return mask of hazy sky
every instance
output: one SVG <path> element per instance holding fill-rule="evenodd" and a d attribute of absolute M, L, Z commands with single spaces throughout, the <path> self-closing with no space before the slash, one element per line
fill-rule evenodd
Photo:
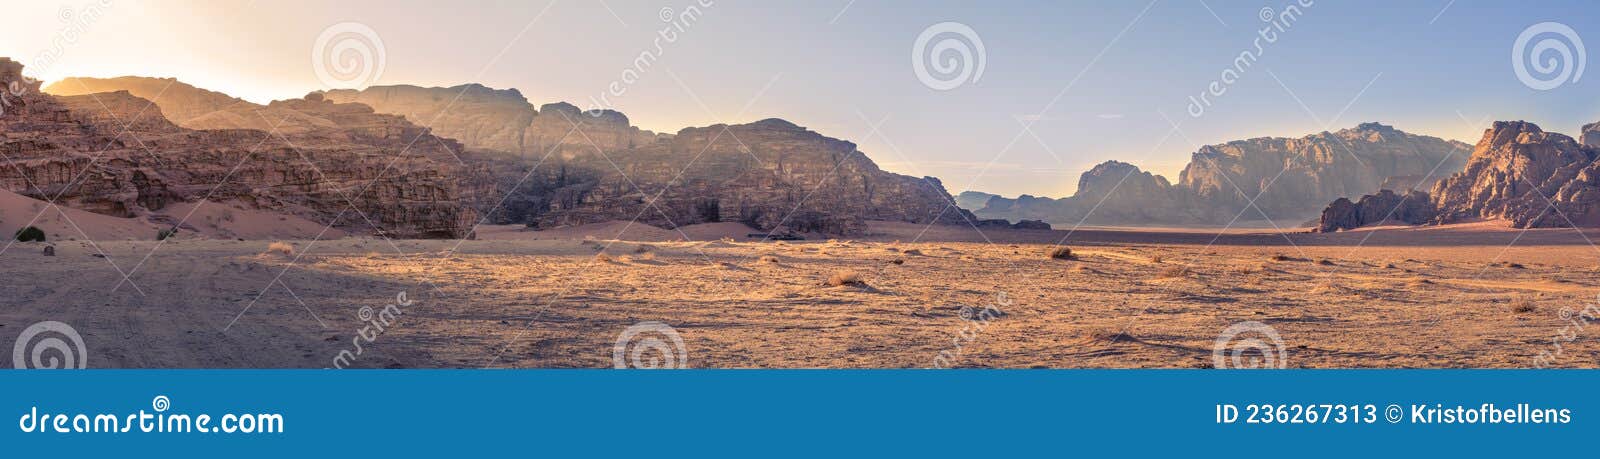
<path fill-rule="evenodd" d="M 1531 89 L 1515 73 L 1511 50 L 1524 29 L 1547 20 L 1565 24 L 1600 48 L 1600 8 L 1589 2 L 1369 1 L 1317 0 L 1257 49 L 1263 12 L 1277 18 L 1295 1 L 930 2 L 857 0 L 767 1 L 717 0 L 656 51 L 664 7 L 677 16 L 697 1 L 564 0 L 419 2 L 177 1 L 78 0 L 11 2 L 0 30 L 0 53 L 34 66 L 30 73 L 48 80 L 69 76 L 173 76 L 191 84 L 259 102 L 302 95 L 325 86 L 314 71 L 311 52 L 324 29 L 343 22 L 363 23 L 382 39 L 384 67 L 376 83 L 448 86 L 468 82 L 521 90 L 535 105 L 564 100 L 586 107 L 646 51 L 660 58 L 610 102 L 642 128 L 675 133 L 680 127 L 781 117 L 829 136 L 852 140 L 889 171 L 940 177 L 950 189 L 1060 196 L 1072 193 L 1078 173 L 1108 158 L 1131 162 L 1172 179 L 1198 145 L 1259 136 L 1298 136 L 1377 120 L 1416 133 L 1475 142 L 1491 119 L 1525 119 L 1570 135 L 1584 123 L 1600 121 L 1600 75 L 1587 75 L 1546 91 Z M 983 44 L 966 68 L 983 73 L 942 92 L 923 83 L 914 69 L 912 49 L 925 29 L 945 21 L 965 24 Z M 1197 118 L 1188 106 L 1246 50 L 1258 58 Z M 42 53 L 55 53 L 49 66 L 36 65 Z"/>

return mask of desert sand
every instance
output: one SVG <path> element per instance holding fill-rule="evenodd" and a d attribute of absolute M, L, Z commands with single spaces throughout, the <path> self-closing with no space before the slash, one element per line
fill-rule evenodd
<path fill-rule="evenodd" d="M 1029 367 L 1211 367 L 1219 333 L 1234 324 L 1252 320 L 1270 326 L 1282 339 L 1284 367 L 1531 367 L 1540 353 L 1562 350 L 1550 366 L 1600 367 L 1600 346 L 1570 327 L 1573 315 L 1596 300 L 1600 232 L 1565 229 L 1518 230 L 1493 222 L 1431 227 L 1394 227 L 1330 234 L 1267 230 L 996 230 L 875 222 L 869 236 L 855 240 L 757 241 L 738 224 L 697 225 L 673 230 L 619 222 L 539 232 L 513 226 L 479 228 L 480 240 L 391 240 L 343 237 L 287 240 L 293 250 L 268 250 L 269 240 L 238 240 L 188 233 L 167 241 L 53 238 L 57 256 L 44 257 L 41 243 L 15 243 L 0 254 L 0 334 L 11 335 L 39 320 L 62 321 L 82 333 L 93 368 L 330 367 L 363 326 L 361 307 L 381 310 L 404 291 L 412 304 L 346 366 L 357 368 L 610 367 L 619 333 L 638 322 L 657 321 L 670 325 L 684 340 L 683 357 L 689 367 L 773 368 Z M 1051 259 L 1045 251 L 1063 239 L 1075 259 Z M 854 271 L 863 283 L 829 286 L 829 278 Z"/>

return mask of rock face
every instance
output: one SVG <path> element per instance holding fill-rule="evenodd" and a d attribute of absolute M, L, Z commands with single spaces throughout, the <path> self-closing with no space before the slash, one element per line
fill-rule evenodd
<path fill-rule="evenodd" d="M 1179 185 L 1213 205 L 1238 212 L 1256 195 L 1255 204 L 1271 218 L 1302 218 L 1336 197 L 1360 195 L 1375 192 L 1388 178 L 1398 176 L 1443 177 L 1462 169 L 1469 146 L 1463 143 L 1409 134 L 1379 123 L 1363 123 L 1355 128 L 1315 134 L 1299 138 L 1257 138 L 1201 148 L 1180 175 Z"/>
<path fill-rule="evenodd" d="M 327 98 L 371 103 L 379 112 L 399 114 L 428 125 L 444 135 L 464 131 L 458 124 L 481 124 L 484 132 L 509 133 L 520 124 L 523 128 L 514 147 L 510 135 L 466 136 L 466 146 L 485 151 L 467 157 L 491 165 L 506 199 L 490 216 L 495 223 L 518 223 L 540 228 L 618 220 L 640 222 L 669 228 L 696 223 L 738 221 L 763 231 L 809 231 L 840 235 L 860 235 L 869 219 L 963 224 L 977 220 L 970 212 L 950 206 L 952 199 L 937 178 L 915 178 L 882 171 L 850 142 L 829 138 L 782 120 L 770 119 L 748 124 L 684 129 L 675 135 L 658 134 L 632 126 L 627 116 L 613 110 L 585 111 L 562 101 L 524 110 L 510 91 L 495 92 L 496 109 L 484 116 L 446 105 L 460 88 L 413 88 L 379 87 L 360 91 L 329 91 Z"/>
<path fill-rule="evenodd" d="M 1518 228 L 1534 227 L 1592 226 L 1600 223 L 1600 166 L 1595 163 L 1600 149 L 1584 145 L 1565 135 L 1545 132 L 1532 123 L 1503 121 L 1493 124 L 1476 146 L 1465 170 L 1439 183 L 1432 191 L 1443 221 L 1452 221 L 1471 218 L 1507 219 Z"/>
<path fill-rule="evenodd" d="M 333 90 L 323 94 L 329 100 L 342 103 L 359 103 L 372 107 L 380 113 L 400 115 L 414 122 L 430 126 L 437 135 L 458 140 L 470 148 L 490 150 L 524 155 L 529 151 L 524 144 L 524 135 L 538 113 L 517 89 L 497 90 L 473 83 L 447 88 L 426 88 L 408 85 L 376 86 L 361 90 Z"/>
<path fill-rule="evenodd" d="M 527 173 L 529 178 L 511 192 L 504 210 L 495 218 L 541 228 L 616 220 L 634 220 L 668 228 L 704 222 L 741 222 L 763 231 L 804 231 L 856 236 L 866 231 L 865 220 L 960 224 L 977 220 L 969 212 L 952 207 L 952 200 L 939 181 L 933 177 L 915 178 L 882 171 L 850 142 L 829 138 L 782 120 L 770 119 L 748 124 L 688 128 L 671 137 L 653 136 L 646 145 L 624 137 L 603 137 L 607 133 L 628 133 L 617 122 L 583 123 L 562 142 L 548 142 L 557 154 Z M 609 140 L 578 144 L 569 142 L 571 138 L 597 138 L 596 134 Z M 559 111 L 547 105 L 540 118 Z"/>
<path fill-rule="evenodd" d="M 1347 198 L 1338 198 L 1324 210 L 1316 230 L 1320 232 L 1331 232 L 1356 228 L 1391 221 L 1412 224 L 1423 224 L 1434 220 L 1438 216 L 1427 192 L 1411 191 L 1403 196 L 1386 189 L 1374 195 L 1365 195 L 1357 202 L 1353 203 Z"/>
<path fill-rule="evenodd" d="M 0 170 L 0 187 L 23 195 L 107 215 L 133 218 L 178 202 L 209 201 L 300 216 L 351 232 L 410 238 L 464 238 L 478 219 L 475 203 L 493 199 L 493 183 L 452 160 L 459 143 L 422 134 L 422 129 L 394 116 L 378 115 L 365 106 L 316 100 L 284 101 L 278 108 L 328 128 L 288 134 L 248 129 L 194 130 L 174 125 L 161 116 L 168 108 L 151 109 L 152 103 L 125 91 L 59 97 L 39 92 L 36 84 L 0 118 L 0 148 L 11 160 L 11 167 Z M 21 74 L 21 64 L 0 58 L 0 79 Z M 206 114 L 174 108 L 174 112 L 193 120 Z M 402 156 L 402 145 L 414 140 L 417 147 Z"/>
<path fill-rule="evenodd" d="M 1365 197 L 1361 203 L 1352 205 L 1347 200 L 1335 201 L 1324 213 L 1320 230 L 1330 231 L 1377 223 L 1370 213 L 1399 206 L 1398 213 L 1410 215 L 1399 219 L 1408 223 L 1437 222 L 1446 223 L 1474 219 L 1502 219 L 1519 228 L 1542 227 L 1600 226 L 1600 151 L 1600 147 L 1579 143 L 1570 136 L 1542 131 L 1537 125 L 1522 121 L 1498 121 L 1492 126 L 1474 148 L 1465 170 L 1439 182 L 1433 189 L 1427 206 L 1422 206 L 1414 194 L 1398 201 L 1391 196 Z M 1372 204 L 1378 209 L 1368 209 L 1368 198 L 1374 198 Z"/>
<path fill-rule="evenodd" d="M 1592 147 L 1600 147 L 1600 122 L 1583 125 L 1582 132 L 1582 140 L 1583 144 Z"/>
<path fill-rule="evenodd" d="M 1158 225 L 1163 224 L 1226 224 L 1237 215 L 1244 219 L 1296 219 L 1308 218 L 1333 198 L 1371 193 L 1383 188 L 1401 189 L 1426 188 L 1439 179 L 1462 168 L 1468 144 L 1409 134 L 1379 123 L 1365 123 L 1353 128 L 1295 138 L 1258 138 L 1202 147 L 1193 156 L 1176 185 L 1131 165 L 1113 161 L 1100 164 L 1080 178 L 1079 189 L 1072 197 L 1060 199 L 1024 197 L 1013 200 L 998 197 L 974 213 L 985 218 L 1035 218 L 1062 224 Z M 1260 211 L 1247 207 L 1253 198 Z"/>

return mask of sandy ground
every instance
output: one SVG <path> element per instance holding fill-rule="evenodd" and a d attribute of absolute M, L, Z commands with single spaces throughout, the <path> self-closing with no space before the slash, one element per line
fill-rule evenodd
<path fill-rule="evenodd" d="M 84 337 L 90 367 L 330 367 L 340 351 L 363 350 L 347 363 L 356 368 L 469 367 L 611 367 L 620 333 L 632 325 L 654 320 L 672 326 L 684 343 L 678 354 L 690 367 L 1210 367 L 1217 349 L 1232 352 L 1258 342 L 1287 367 L 1530 367 L 1541 352 L 1556 353 L 1552 366 L 1600 367 L 1600 346 L 1572 313 L 1593 304 L 1600 289 L 1600 251 L 1587 242 L 1600 236 L 1567 229 L 1513 230 L 1493 223 L 1320 234 L 1190 230 L 975 231 L 957 228 L 877 222 L 871 236 L 851 241 L 758 242 L 746 239 L 744 228 L 722 224 L 669 230 L 617 223 L 539 232 L 513 227 L 484 227 L 475 241 L 295 240 L 292 254 L 266 249 L 270 241 L 219 239 L 57 241 L 57 257 L 43 257 L 41 243 L 15 243 L 0 255 L 0 336 L 8 343 L 31 324 L 48 319 L 67 323 Z M 370 343 L 358 338 L 365 306 L 381 311 L 402 291 L 411 303 Z M 1253 322 L 1268 326 L 1282 344 L 1261 330 L 1216 344 L 1229 326 Z M 1050 259 L 1044 252 L 1063 237 L 1077 259 Z M 865 285 L 826 286 L 829 278 L 844 271 L 857 273 Z"/>

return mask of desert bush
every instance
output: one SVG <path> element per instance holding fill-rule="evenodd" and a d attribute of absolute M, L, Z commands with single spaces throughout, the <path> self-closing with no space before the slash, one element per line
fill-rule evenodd
<path fill-rule="evenodd" d="M 157 238 L 158 241 L 165 240 L 177 234 L 178 230 L 175 226 L 171 228 L 158 231 Z"/>
<path fill-rule="evenodd" d="M 1163 263 L 1164 259 L 1161 255 L 1152 255 L 1149 259 L 1151 263 L 1159 264 Z"/>
<path fill-rule="evenodd" d="M 14 238 L 20 242 L 46 242 L 46 234 L 41 230 L 33 226 L 29 226 L 18 230 L 14 235 Z"/>
<path fill-rule="evenodd" d="M 920 250 L 916 249 L 909 249 L 902 252 L 904 255 L 913 256 L 919 256 L 924 254 Z"/>
<path fill-rule="evenodd" d="M 771 255 L 764 255 L 757 260 L 762 263 L 778 263 L 781 261 L 778 257 Z"/>
<path fill-rule="evenodd" d="M 1316 262 L 1318 265 L 1331 266 L 1335 264 L 1331 260 L 1325 259 L 1320 259 Z"/>
<path fill-rule="evenodd" d="M 1188 269 L 1187 267 L 1174 265 L 1163 269 L 1159 274 L 1159 277 L 1164 278 L 1175 278 L 1187 275 Z"/>
<path fill-rule="evenodd" d="M 291 244 L 280 241 L 276 241 L 269 244 L 263 254 L 276 254 L 285 257 L 292 257 L 294 254 L 294 248 Z"/>
<path fill-rule="evenodd" d="M 828 280 L 828 285 L 833 286 L 858 285 L 864 285 L 864 281 L 859 273 L 853 271 L 845 270 L 843 271 L 837 271 L 832 274 Z"/>
<path fill-rule="evenodd" d="M 1528 298 L 1517 298 L 1512 301 L 1511 306 L 1513 312 L 1520 314 L 1534 312 L 1537 308 L 1533 301 Z"/>
<path fill-rule="evenodd" d="M 614 261 L 613 257 L 608 254 L 604 252 L 600 252 L 595 255 L 594 260 L 598 262 L 610 262 Z"/>
<path fill-rule="evenodd" d="M 889 261 L 889 263 L 897 265 L 902 265 L 906 262 L 905 261 L 904 259 L 894 259 Z"/>
<path fill-rule="evenodd" d="M 1054 259 L 1070 260 L 1075 258 L 1070 248 L 1063 246 L 1051 247 L 1046 253 L 1048 257 Z"/>

